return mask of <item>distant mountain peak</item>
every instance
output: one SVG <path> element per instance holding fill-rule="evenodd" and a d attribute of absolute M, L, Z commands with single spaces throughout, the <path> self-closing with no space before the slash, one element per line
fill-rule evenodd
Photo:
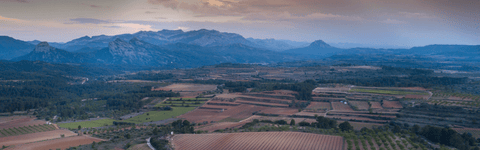
<path fill-rule="evenodd" d="M 331 46 L 323 41 L 321 40 L 317 40 L 315 41 L 309 45 L 309 47 L 313 47 L 326 48 L 331 48 Z"/>
<path fill-rule="evenodd" d="M 34 52 L 49 52 L 55 49 L 56 48 L 51 47 L 47 42 L 39 42 L 41 43 L 37 44 L 34 50 Z"/>
<path fill-rule="evenodd" d="M 137 45 L 145 45 L 145 42 L 144 42 L 136 37 L 133 37 L 129 42 L 130 44 Z"/>

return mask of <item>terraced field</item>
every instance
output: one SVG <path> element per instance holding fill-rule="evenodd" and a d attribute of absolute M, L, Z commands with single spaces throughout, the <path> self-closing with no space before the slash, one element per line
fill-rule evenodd
<path fill-rule="evenodd" d="M 309 133 L 291 132 L 245 132 L 243 133 L 232 133 L 210 134 L 183 134 L 175 135 L 172 142 L 175 149 L 180 150 L 216 149 L 242 150 L 245 149 L 275 149 L 280 150 L 303 149 L 337 150 L 342 150 L 344 144 L 343 141 L 343 137 Z"/>

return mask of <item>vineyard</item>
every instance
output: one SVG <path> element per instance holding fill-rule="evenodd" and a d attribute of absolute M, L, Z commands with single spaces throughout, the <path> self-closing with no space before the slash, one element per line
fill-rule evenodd
<path fill-rule="evenodd" d="M 0 137 L 0 145 L 15 145 L 40 141 L 51 139 L 60 138 L 63 136 L 66 137 L 77 135 L 77 134 L 68 130 L 64 130 L 60 129 L 58 130 L 46 131 L 27 134 L 17 135 L 16 136 Z"/>
<path fill-rule="evenodd" d="M 175 149 L 181 150 L 214 149 L 229 149 L 233 150 L 254 149 L 283 149 L 287 150 L 296 149 L 309 149 L 332 150 L 342 150 L 344 144 L 343 142 L 343 138 L 339 136 L 335 136 L 295 132 L 245 132 L 243 133 L 232 133 L 210 134 L 189 134 L 175 135 L 173 138 L 172 144 Z"/>
<path fill-rule="evenodd" d="M 44 125 L 37 125 L 20 127 L 16 127 L 5 129 L 0 130 L 0 137 L 13 136 L 25 134 L 35 133 L 40 132 L 51 131 L 56 129 L 55 126 L 46 124 L 42 124 Z"/>
<path fill-rule="evenodd" d="M 96 142 L 104 141 L 106 140 L 91 137 L 87 136 L 71 136 L 73 137 L 69 137 L 61 138 L 39 142 L 30 143 L 13 147 L 12 148 L 8 148 L 8 150 L 41 150 L 60 149 L 66 149 L 71 147 L 75 147 L 80 145 L 89 144 Z"/>
<path fill-rule="evenodd" d="M 344 150 L 400 150 L 413 149 L 417 150 L 418 149 L 425 150 L 427 149 L 424 145 L 413 142 L 411 138 L 407 137 L 406 135 L 396 134 L 392 132 L 388 131 L 374 131 L 370 132 L 364 132 L 362 135 L 348 134 L 345 135 L 346 141 L 346 146 Z"/>

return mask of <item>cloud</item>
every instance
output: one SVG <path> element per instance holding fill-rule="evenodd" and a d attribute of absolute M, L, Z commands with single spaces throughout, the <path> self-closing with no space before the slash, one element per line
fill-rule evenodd
<path fill-rule="evenodd" d="M 113 23 L 110 21 L 97 19 L 91 18 L 73 18 L 75 19 L 70 19 L 70 21 L 71 21 L 78 24 L 98 24 Z"/>
<path fill-rule="evenodd" d="M 252 14 L 245 17 L 243 19 L 247 20 L 258 21 L 264 20 L 281 21 L 306 21 L 311 20 L 309 21 L 322 20 L 335 20 L 354 21 L 360 21 L 363 19 L 360 17 L 356 17 L 339 15 L 331 14 L 318 13 L 314 13 L 306 15 L 294 15 L 288 12 L 278 13 L 274 12 L 270 12 L 268 13 L 264 13 Z"/>
<path fill-rule="evenodd" d="M 104 26 L 102 27 L 111 28 L 123 28 L 120 26 Z"/>
<path fill-rule="evenodd" d="M 316 7 L 322 5 L 314 0 L 241 0 L 237 1 L 229 0 L 204 0 L 193 2 L 188 2 L 184 0 L 148 0 L 149 4 L 159 5 L 176 10 L 183 10 L 192 12 L 196 14 L 195 17 L 205 17 L 228 16 L 238 16 L 243 17 L 243 20 L 254 21 L 277 21 L 300 20 L 306 21 L 307 20 L 341 20 L 358 21 L 363 20 L 360 16 L 352 16 L 334 13 L 325 13 Z M 332 5 L 337 5 L 336 3 L 332 3 Z"/>
<path fill-rule="evenodd" d="M 27 3 L 31 1 L 29 0 L 2 0 L 0 1 L 5 1 L 14 2 Z"/>
<path fill-rule="evenodd" d="M 405 23 L 407 22 L 393 19 L 388 19 L 386 20 L 380 21 L 381 23 L 390 24 L 407 24 Z"/>
<path fill-rule="evenodd" d="M 1 16 L 0 17 L 0 21 L 4 21 L 19 22 L 25 22 L 27 21 L 23 20 L 13 18 L 9 18 Z"/>
<path fill-rule="evenodd" d="M 431 15 L 424 13 L 419 13 L 403 12 L 399 12 L 400 15 L 405 17 L 408 18 L 412 18 L 427 19 L 436 18 L 436 16 Z"/>
<path fill-rule="evenodd" d="M 82 5 L 83 5 L 94 8 L 101 8 L 102 6 L 92 4 L 88 4 L 82 3 Z"/>

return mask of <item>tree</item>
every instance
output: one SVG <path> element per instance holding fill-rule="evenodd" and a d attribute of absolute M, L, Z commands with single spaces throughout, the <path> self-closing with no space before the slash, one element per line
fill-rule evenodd
<path fill-rule="evenodd" d="M 80 124 L 78 127 L 78 131 L 79 130 L 82 128 Z"/>
<path fill-rule="evenodd" d="M 353 130 L 353 125 L 352 127 L 348 121 L 346 121 L 344 122 L 340 124 L 339 123 L 339 128 L 343 131 L 349 131 Z"/>
<path fill-rule="evenodd" d="M 184 126 L 190 126 L 190 122 L 188 120 L 184 120 L 183 123 Z"/>
<path fill-rule="evenodd" d="M 291 119 L 290 125 L 293 126 L 295 125 L 295 120 L 293 119 Z"/>

